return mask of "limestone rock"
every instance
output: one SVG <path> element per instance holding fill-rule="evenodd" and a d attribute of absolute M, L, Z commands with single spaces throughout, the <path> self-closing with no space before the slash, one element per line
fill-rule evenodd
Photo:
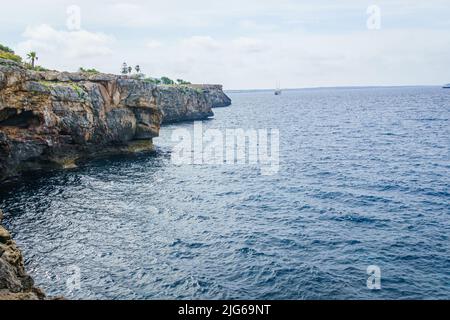
<path fill-rule="evenodd" d="M 30 276 L 26 273 L 22 255 L 9 233 L 1 224 L 2 211 L 0 209 L 0 300 L 39 300 L 45 298 L 45 294 L 39 289 L 34 286 L 34 282 Z"/>
<path fill-rule="evenodd" d="M 231 105 L 232 104 L 232 100 L 224 93 L 222 85 L 213 85 L 203 84 L 197 85 L 199 84 L 192 84 L 194 85 L 190 85 L 190 87 L 204 91 L 203 92 L 206 97 L 210 102 L 213 108 L 226 107 Z"/>
<path fill-rule="evenodd" d="M 115 153 L 129 152 L 127 150 L 141 150 L 144 145 L 152 148 L 152 139 L 158 136 L 161 123 L 202 120 L 213 116 L 212 108 L 230 105 L 231 101 L 222 90 L 221 85 L 159 86 L 125 76 L 105 74 L 74 73 L 53 71 L 37 72 L 25 69 L 18 63 L 12 61 L 0 59 L 0 181 L 8 177 L 16 175 L 22 171 L 56 167 L 61 168 L 73 167 L 79 158 Z M 144 140 L 149 143 L 135 143 Z M 136 144 L 142 147 L 135 148 Z"/>
<path fill-rule="evenodd" d="M 186 86 L 160 86 L 159 89 L 161 93 L 160 108 L 163 113 L 163 123 L 171 123 L 185 121 L 203 120 L 213 116 L 211 101 L 207 97 L 202 90 L 197 89 Z"/>
<path fill-rule="evenodd" d="M 36 72 L 24 69 L 20 64 L 0 59 L 0 179 L 15 175 L 21 171 L 52 167 L 66 167 L 67 162 L 73 163 L 79 158 L 111 153 L 117 153 L 132 149 L 127 147 L 132 141 L 149 140 L 159 135 L 162 113 L 159 106 L 160 94 L 158 89 L 155 85 L 126 77 L 102 74 L 69 73 L 52 71 L 44 72 Z M 152 147 L 151 143 L 146 145 Z"/>

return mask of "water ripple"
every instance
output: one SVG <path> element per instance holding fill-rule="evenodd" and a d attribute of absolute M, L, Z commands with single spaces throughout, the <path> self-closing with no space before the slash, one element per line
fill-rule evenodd
<path fill-rule="evenodd" d="M 450 129 L 448 122 L 450 109 L 448 92 L 437 88 L 373 88 L 369 89 L 332 89 L 289 91 L 278 97 L 262 92 L 232 94 L 234 104 L 231 108 L 217 109 L 215 119 L 204 123 L 204 128 L 278 128 L 281 132 L 281 172 L 273 177 L 263 177 L 256 166 L 175 166 L 170 162 L 171 131 L 178 128 L 192 129 L 192 124 L 180 124 L 163 128 L 156 153 L 95 160 L 69 171 L 31 174 L 21 183 L 6 186 L 0 190 L 0 206 L 7 212 L 6 224 L 25 253 L 27 268 L 36 280 L 50 295 L 63 295 L 77 299 L 350 299 L 450 299 L 450 190 Z M 378 265 L 382 271 L 382 291 L 369 291 L 366 286 L 368 265 Z M 82 289 L 68 292 L 66 282 L 72 266 L 80 267 Z"/>

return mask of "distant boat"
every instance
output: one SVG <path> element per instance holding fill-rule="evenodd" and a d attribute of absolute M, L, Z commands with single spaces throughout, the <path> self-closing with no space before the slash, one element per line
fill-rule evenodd
<path fill-rule="evenodd" d="M 450 89 L 450 84 L 447 84 L 442 87 L 445 89 Z"/>
<path fill-rule="evenodd" d="M 276 90 L 275 90 L 274 94 L 277 96 L 282 94 L 282 91 L 279 85 L 278 85 Z"/>

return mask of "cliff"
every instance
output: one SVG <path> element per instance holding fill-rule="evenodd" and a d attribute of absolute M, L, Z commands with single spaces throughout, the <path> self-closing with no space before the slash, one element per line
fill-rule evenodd
<path fill-rule="evenodd" d="M 45 294 L 39 289 L 34 286 L 34 282 L 30 276 L 25 272 L 23 256 L 8 232 L 1 224 L 3 216 L 1 209 L 0 212 L 0 300 L 41 300 L 45 298 Z"/>
<path fill-rule="evenodd" d="M 159 101 L 159 107 L 163 114 L 163 123 L 171 123 L 185 121 L 203 120 L 213 116 L 212 108 L 212 104 L 203 90 L 189 87 L 190 86 L 159 86 L 161 98 Z"/>
<path fill-rule="evenodd" d="M 162 118 L 162 114 L 158 106 L 160 97 L 157 87 L 152 84 L 130 78 L 111 75 L 56 72 L 37 72 L 26 70 L 20 65 L 11 61 L 0 59 L 0 180 L 24 170 L 53 167 L 72 167 L 79 158 L 108 154 L 152 149 L 152 138 L 158 136 Z"/>
<path fill-rule="evenodd" d="M 113 154 L 152 150 L 153 146 L 152 138 L 158 137 L 161 123 L 168 123 L 206 119 L 213 116 L 212 107 L 220 107 L 230 105 L 232 101 L 222 92 L 222 86 L 213 85 L 171 86 L 157 86 L 144 80 L 137 80 L 130 77 L 96 73 L 74 73 L 51 71 L 39 72 L 25 69 L 21 63 L 0 58 L 0 181 L 16 175 L 23 171 L 52 168 L 66 168 L 75 167 L 78 159 Z M 22 255 L 6 229 L 1 226 L 2 214 L 0 209 L 0 299 L 45 299 L 44 293 L 34 286 L 33 280 L 26 274 Z"/>
<path fill-rule="evenodd" d="M 158 136 L 161 123 L 171 123 L 183 121 L 203 120 L 213 116 L 212 108 L 230 105 L 231 101 L 222 90 L 221 85 L 159 86 L 129 77 L 104 74 L 74 73 L 51 71 L 39 72 L 27 70 L 19 63 L 8 60 L 0 59 L 0 181 L 9 176 L 13 176 L 22 171 L 46 168 L 62 168 L 73 167 L 80 158 L 93 157 L 101 155 L 149 150 L 153 148 L 152 139 Z"/>
<path fill-rule="evenodd" d="M 196 89 L 202 90 L 207 99 L 210 101 L 212 108 L 226 107 L 231 105 L 232 104 L 232 100 L 224 93 L 222 85 L 195 84 L 193 84 L 189 87 Z"/>

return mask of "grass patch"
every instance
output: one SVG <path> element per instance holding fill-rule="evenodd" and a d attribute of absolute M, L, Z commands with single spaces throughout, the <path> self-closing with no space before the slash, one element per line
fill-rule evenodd
<path fill-rule="evenodd" d="M 41 80 L 37 82 L 49 89 L 61 86 L 68 88 L 70 88 L 77 93 L 79 99 L 83 101 L 87 101 L 87 94 L 83 88 L 77 84 L 73 82 L 72 82 L 49 81 Z"/>

